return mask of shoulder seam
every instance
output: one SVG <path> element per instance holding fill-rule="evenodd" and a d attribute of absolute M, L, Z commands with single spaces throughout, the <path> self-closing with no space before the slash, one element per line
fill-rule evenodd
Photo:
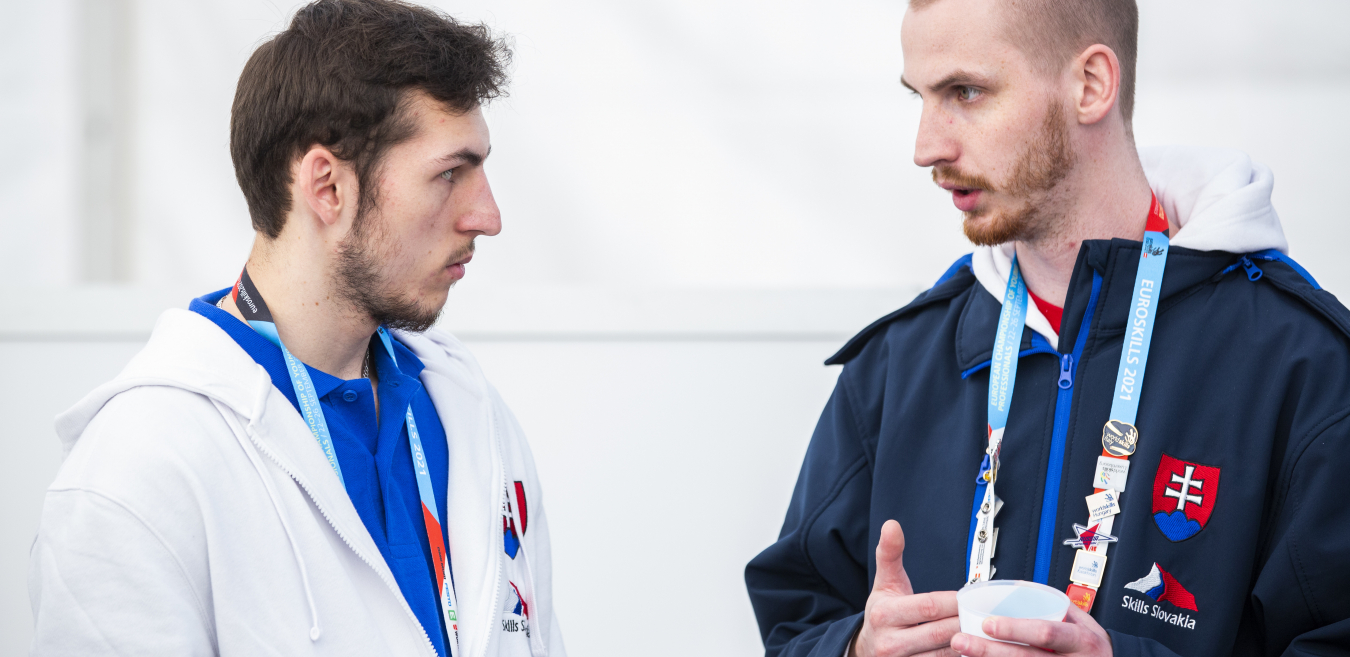
<path fill-rule="evenodd" d="M 851 481 L 863 472 L 868 462 L 866 451 L 860 447 L 862 454 L 845 468 L 833 487 L 804 521 L 798 543 L 798 548 L 812 571 L 831 593 L 841 600 L 846 600 L 846 596 L 820 574 L 820 570 L 815 563 L 808 546 L 808 539 L 814 526 L 829 507 L 839 496 Z M 845 382 L 841 379 L 839 385 L 843 392 L 844 400 L 848 407 L 848 416 L 860 438 L 861 434 Z"/>
<path fill-rule="evenodd" d="M 848 466 L 836 482 L 834 487 L 812 513 L 807 521 L 803 523 L 801 535 L 798 540 L 798 547 L 815 577 L 833 594 L 842 601 L 846 600 L 846 596 L 824 577 L 820 575 L 820 571 L 815 563 L 807 544 L 810 532 L 828 507 L 833 503 L 852 480 L 862 473 L 867 462 L 865 455 L 861 455 Z"/>
<path fill-rule="evenodd" d="M 157 531 L 137 512 L 128 505 L 108 494 L 92 489 L 82 487 L 50 488 L 47 494 L 80 493 L 100 498 L 120 509 L 136 521 L 172 558 L 183 580 L 191 591 L 200 620 L 210 633 L 213 644 L 217 642 L 216 632 L 214 624 L 210 622 L 201 594 L 193 584 L 186 567 L 178 556 L 169 546 L 161 534 Z"/>
<path fill-rule="evenodd" d="M 1325 299 L 1315 293 L 1324 292 L 1322 288 L 1309 280 L 1309 275 L 1292 265 L 1284 259 L 1276 259 L 1268 262 L 1265 266 L 1278 262 L 1288 268 L 1300 277 L 1301 281 L 1307 283 L 1307 288 L 1303 289 L 1296 285 L 1292 285 L 1275 277 L 1269 277 L 1269 281 L 1273 286 L 1291 296 L 1295 297 L 1314 310 L 1321 316 L 1342 332 L 1346 337 L 1350 337 L 1350 319 L 1336 312 L 1337 308 L 1327 303 Z"/>
<path fill-rule="evenodd" d="M 1350 406 L 1345 406 L 1328 416 L 1316 425 L 1307 434 L 1296 446 L 1294 455 L 1281 473 L 1282 489 L 1280 503 L 1281 508 L 1288 502 L 1294 479 L 1293 474 L 1300 464 L 1305 453 L 1315 441 L 1333 427 L 1350 417 Z M 1319 623 L 1324 624 L 1323 615 L 1317 605 L 1315 597 L 1312 593 L 1307 574 L 1304 570 L 1302 558 L 1296 551 L 1297 542 L 1290 542 L 1295 549 L 1293 556 L 1294 566 L 1298 572 L 1302 594 Z M 1294 500 L 1295 512 L 1302 502 L 1301 497 Z M 1267 537 L 1268 541 L 1274 537 Z"/>

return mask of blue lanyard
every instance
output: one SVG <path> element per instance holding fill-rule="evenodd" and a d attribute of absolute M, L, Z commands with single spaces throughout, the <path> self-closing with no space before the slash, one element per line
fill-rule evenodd
<path fill-rule="evenodd" d="M 1119 362 L 1115 391 L 1110 412 L 1109 419 L 1135 425 L 1139 403 L 1157 311 L 1157 303 L 1164 275 L 1170 241 L 1166 232 L 1146 231 L 1132 295 L 1133 304 L 1127 322 L 1127 331 Z"/>
<path fill-rule="evenodd" d="M 331 466 L 345 489 L 345 484 L 329 430 L 313 384 L 305 365 L 292 355 L 280 339 L 269 309 L 254 285 L 245 267 L 231 293 L 236 305 L 251 327 L 281 349 L 302 416 L 320 445 Z M 450 657 L 459 657 L 457 615 L 452 578 L 427 461 L 410 402 L 405 411 L 405 421 L 423 515 L 441 606 L 442 620 L 449 636 Z M 397 360 L 389 332 L 382 326 L 377 328 L 377 334 L 396 368 Z"/>
<path fill-rule="evenodd" d="M 972 582 L 992 578 L 994 569 L 991 564 L 997 538 L 994 520 L 1003 503 L 994 492 L 1002 441 L 1010 411 L 1018 365 L 1018 354 L 1027 312 L 1028 292 L 1015 256 L 1014 256 L 1002 304 L 991 361 L 987 411 L 988 445 L 976 481 L 975 506 L 972 512 L 970 546 L 968 554 L 968 580 Z"/>

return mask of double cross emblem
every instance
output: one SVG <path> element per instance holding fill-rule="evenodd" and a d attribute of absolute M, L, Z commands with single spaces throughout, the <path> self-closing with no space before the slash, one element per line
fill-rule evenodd
<path fill-rule="evenodd" d="M 1203 494 L 1191 494 L 1192 490 L 1200 492 L 1203 488 L 1204 480 L 1195 478 L 1194 474 L 1196 469 L 1194 465 L 1185 465 L 1184 475 L 1171 474 L 1171 483 L 1180 485 L 1179 489 L 1174 489 L 1169 486 L 1164 490 L 1163 495 L 1172 498 L 1176 498 L 1176 511 L 1183 511 L 1188 502 L 1198 506 L 1203 504 Z"/>

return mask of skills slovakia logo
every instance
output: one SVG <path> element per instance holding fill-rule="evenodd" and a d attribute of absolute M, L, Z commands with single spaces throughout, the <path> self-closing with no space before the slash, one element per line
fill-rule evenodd
<path fill-rule="evenodd" d="M 503 632 L 507 633 L 508 637 L 516 637 L 518 641 L 529 639 L 531 631 L 530 624 L 530 608 L 514 582 L 509 582 L 510 588 L 507 593 L 501 621 Z"/>
<path fill-rule="evenodd" d="M 1147 576 L 1125 585 L 1126 589 L 1138 591 L 1159 602 L 1169 602 L 1177 607 L 1192 611 L 1198 611 L 1193 594 L 1180 584 L 1174 577 L 1155 562 Z"/>
<path fill-rule="evenodd" d="M 524 488 L 522 481 L 514 481 L 513 490 L 509 487 L 503 506 L 503 514 L 502 518 L 504 538 L 504 551 L 511 559 L 515 559 L 519 551 L 521 543 L 520 538 L 527 530 L 528 520 L 527 506 Z M 514 492 L 515 508 L 519 510 L 520 526 L 518 534 L 512 512 L 512 496 Z"/>
<path fill-rule="evenodd" d="M 1183 541 L 1193 536 L 1206 526 L 1214 508 L 1220 476 L 1220 468 L 1179 460 L 1164 453 L 1155 477 L 1152 508 L 1154 520 L 1163 535 L 1173 542 Z"/>

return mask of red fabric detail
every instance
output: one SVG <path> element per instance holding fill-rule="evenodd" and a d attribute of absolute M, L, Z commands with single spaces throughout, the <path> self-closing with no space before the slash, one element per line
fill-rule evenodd
<path fill-rule="evenodd" d="M 438 596 L 444 585 L 445 567 L 446 558 L 441 525 L 425 504 L 421 504 L 424 514 L 424 521 L 428 536 L 428 541 L 435 571 Z"/>
<path fill-rule="evenodd" d="M 514 485 L 519 513 L 519 516 L 522 522 L 521 533 L 522 537 L 526 533 L 528 525 L 528 517 L 527 506 L 523 482 L 515 480 Z"/>
<path fill-rule="evenodd" d="M 1193 611 L 1198 611 L 1193 594 L 1183 587 L 1171 574 L 1159 567 L 1160 573 L 1164 582 L 1164 592 L 1159 596 L 1158 600 L 1170 602 L 1180 608 L 1187 609 Z"/>
<path fill-rule="evenodd" d="M 1146 226 L 1146 231 L 1151 232 L 1159 232 L 1168 235 L 1170 226 L 1165 212 L 1154 193 L 1152 200 Z"/>
<path fill-rule="evenodd" d="M 1028 290 L 1029 295 L 1041 313 L 1049 322 L 1053 330 L 1058 334 L 1060 330 L 1063 312 L 1062 308 L 1042 299 Z"/>

